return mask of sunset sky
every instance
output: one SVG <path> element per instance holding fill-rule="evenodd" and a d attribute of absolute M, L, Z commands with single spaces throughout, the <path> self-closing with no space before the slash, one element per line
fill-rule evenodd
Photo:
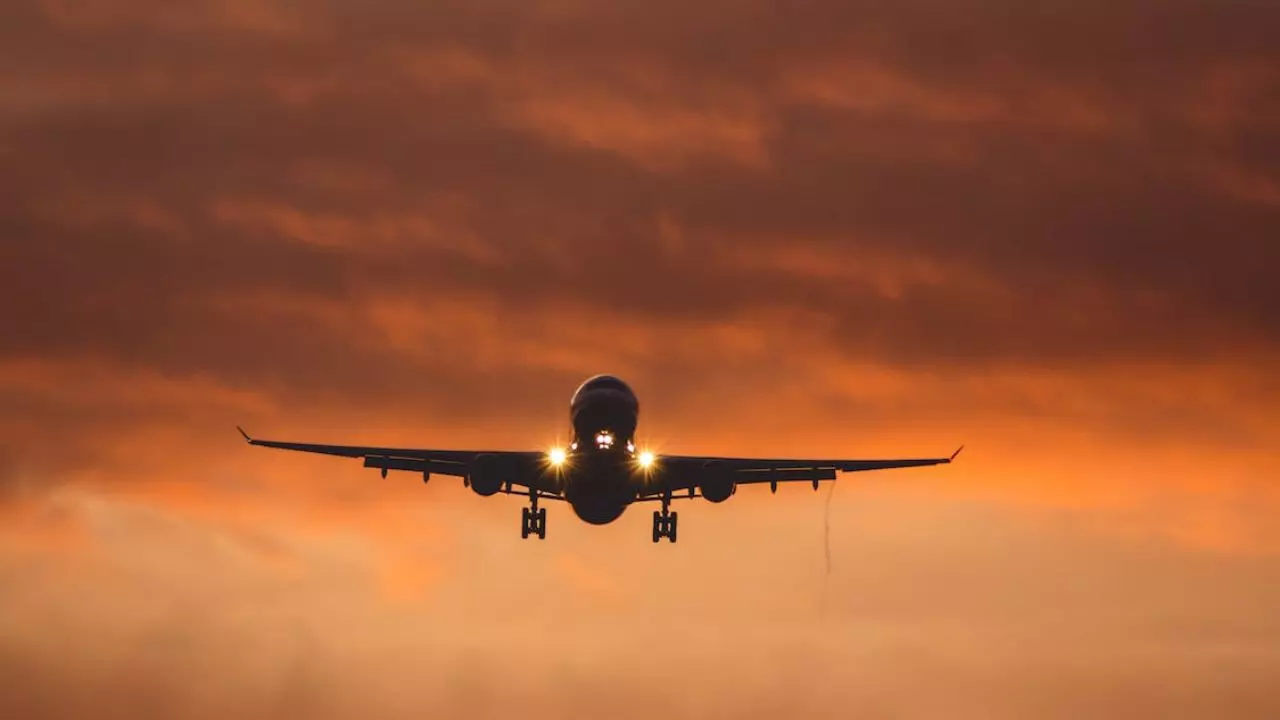
<path fill-rule="evenodd" d="M 7 718 L 813 717 L 994 719 L 1277 718 L 1280 710 L 1280 4 L 1261 0 L 600 1 L 542 0 L 18 0 L 0 5 L 0 716 Z M 569 394 L 595 372 L 620 374 L 641 396 L 641 438 L 662 452 L 780 456 L 937 456 L 968 446 L 954 466 L 842 476 L 829 500 L 830 573 L 823 558 L 826 490 L 745 488 L 726 504 L 683 503 L 679 544 L 651 544 L 649 506 L 594 528 L 552 503 L 546 541 L 520 541 L 518 498 L 478 498 L 453 478 L 380 477 L 357 462 L 246 447 L 234 426 L 276 439 L 447 448 L 543 449 L 567 436 Z"/>

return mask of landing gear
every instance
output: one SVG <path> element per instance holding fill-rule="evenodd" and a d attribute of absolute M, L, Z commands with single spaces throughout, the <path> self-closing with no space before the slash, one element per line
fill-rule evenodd
<path fill-rule="evenodd" d="M 546 508 L 534 510 L 530 508 L 522 508 L 522 525 L 521 534 L 522 538 L 526 539 L 532 534 L 536 535 L 539 539 L 545 539 L 546 527 Z"/>
<path fill-rule="evenodd" d="M 669 505 L 671 497 L 669 492 L 662 497 L 662 510 L 653 512 L 652 541 L 657 544 L 664 537 L 674 544 L 677 540 L 678 513 L 669 511 Z"/>
<path fill-rule="evenodd" d="M 546 508 L 538 508 L 537 501 L 538 497 L 535 490 L 530 489 L 531 507 L 522 509 L 522 526 L 521 533 L 522 539 L 527 539 L 532 533 L 540 539 L 545 539 L 546 531 Z"/>

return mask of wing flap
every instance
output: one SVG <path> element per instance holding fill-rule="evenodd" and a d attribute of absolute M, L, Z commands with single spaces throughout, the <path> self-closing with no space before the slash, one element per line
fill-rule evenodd
<path fill-rule="evenodd" d="M 467 475 L 467 466 L 463 463 L 375 456 L 365 456 L 364 467 L 385 470 L 394 470 L 463 477 Z"/>
<path fill-rule="evenodd" d="M 735 479 L 739 484 L 814 481 L 828 481 L 835 480 L 838 472 L 832 468 L 791 469 L 777 468 L 764 470 L 740 470 L 735 473 Z"/>
<path fill-rule="evenodd" d="M 950 463 L 960 454 L 958 450 L 949 457 L 889 459 L 801 459 L 785 458 L 781 459 L 686 456 L 669 456 L 660 458 L 661 462 L 689 467 L 713 463 L 731 468 L 739 473 L 769 471 L 784 472 L 801 472 L 813 470 L 833 470 L 841 472 L 853 472 L 930 466 Z"/>
<path fill-rule="evenodd" d="M 842 473 L 933 466 L 951 463 L 963 450 L 963 446 L 947 457 L 888 459 L 855 459 L 741 458 L 698 456 L 664 456 L 658 460 L 670 470 L 661 484 L 671 491 L 698 488 L 712 465 L 730 470 L 737 484 L 769 483 L 775 490 L 778 483 L 789 482 L 813 482 L 816 488 L 818 482 L 833 481 Z"/>

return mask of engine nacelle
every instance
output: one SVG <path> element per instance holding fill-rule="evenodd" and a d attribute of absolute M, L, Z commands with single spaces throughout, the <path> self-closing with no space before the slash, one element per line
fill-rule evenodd
<path fill-rule="evenodd" d="M 474 458 L 469 469 L 469 482 L 471 489 L 479 495 L 487 497 L 499 492 L 505 482 L 512 480 L 515 468 L 499 456 L 491 454 L 483 454 Z"/>
<path fill-rule="evenodd" d="M 724 502 L 736 492 L 736 482 L 734 470 L 730 467 L 722 463 L 713 461 L 705 464 L 703 468 L 702 477 L 699 487 L 703 498 L 714 503 Z"/>

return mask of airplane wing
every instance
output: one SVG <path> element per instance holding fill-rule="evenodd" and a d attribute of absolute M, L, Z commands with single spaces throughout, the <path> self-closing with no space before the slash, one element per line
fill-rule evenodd
<path fill-rule="evenodd" d="M 863 459 L 740 458 L 705 456 L 661 456 L 655 460 L 661 467 L 659 487 L 646 494 L 655 497 L 663 492 L 685 490 L 691 498 L 708 473 L 717 472 L 731 477 L 735 485 L 768 483 L 775 492 L 779 482 L 811 482 L 816 489 L 820 482 L 835 480 L 838 472 L 843 473 L 931 466 L 950 463 L 964 450 L 962 446 L 949 456 L 931 458 Z"/>
<path fill-rule="evenodd" d="M 384 478 L 389 470 L 396 470 L 423 473 L 425 481 L 433 474 L 467 478 L 471 462 L 481 455 L 502 456 L 515 462 L 517 470 L 512 481 L 503 488 L 501 492 L 526 494 L 512 489 L 513 484 L 536 492 L 543 497 L 554 496 L 557 500 L 561 490 L 548 478 L 542 482 L 546 474 L 540 471 L 545 453 L 532 451 L 446 450 L 373 447 L 286 442 L 253 438 L 241 428 L 236 428 L 250 445 L 278 449 L 351 458 L 363 458 L 365 467 L 380 469 Z"/>

